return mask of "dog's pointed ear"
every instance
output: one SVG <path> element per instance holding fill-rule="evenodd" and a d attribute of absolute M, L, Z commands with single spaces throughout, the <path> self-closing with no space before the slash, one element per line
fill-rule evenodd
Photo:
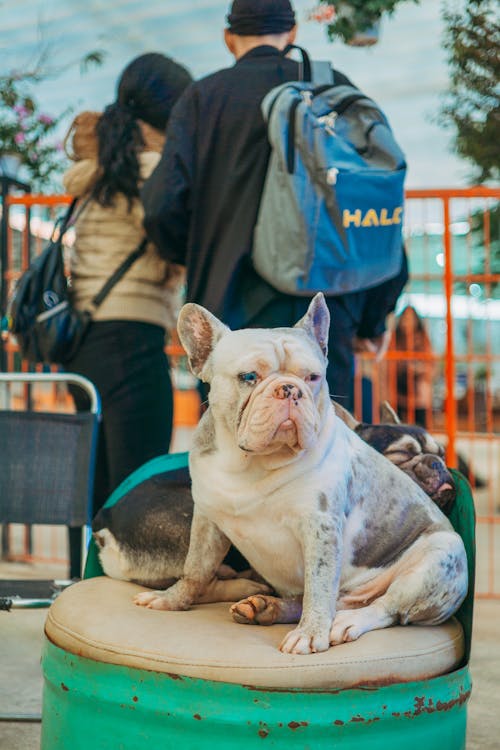
<path fill-rule="evenodd" d="M 330 314 L 323 293 L 319 292 L 313 298 L 305 315 L 294 326 L 302 328 L 317 341 L 326 359 L 328 352 L 328 337 L 330 322 Z"/>
<path fill-rule="evenodd" d="M 336 415 L 351 429 L 355 431 L 357 427 L 361 424 L 351 413 L 342 406 L 336 402 L 337 401 L 332 400 Z"/>
<path fill-rule="evenodd" d="M 188 356 L 190 368 L 195 375 L 203 380 L 206 375 L 203 371 L 211 353 L 219 339 L 230 330 L 211 313 L 202 306 L 192 303 L 187 303 L 181 309 L 178 319 L 177 329 L 180 341 Z"/>
<path fill-rule="evenodd" d="M 401 424 L 401 420 L 399 418 L 397 414 L 388 401 L 383 401 L 380 407 L 380 420 L 382 424 Z"/>

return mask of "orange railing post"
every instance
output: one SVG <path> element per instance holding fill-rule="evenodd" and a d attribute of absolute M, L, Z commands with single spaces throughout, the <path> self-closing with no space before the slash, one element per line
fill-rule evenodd
<path fill-rule="evenodd" d="M 455 446 L 455 440 L 457 428 L 455 390 L 455 370 L 452 304 L 453 288 L 452 253 L 450 226 L 450 214 L 449 199 L 446 195 L 443 199 L 444 231 L 444 279 L 446 310 L 446 350 L 445 357 L 446 391 L 445 403 L 447 435 L 448 439 L 447 448 L 447 462 L 451 467 L 456 467 L 457 461 Z"/>

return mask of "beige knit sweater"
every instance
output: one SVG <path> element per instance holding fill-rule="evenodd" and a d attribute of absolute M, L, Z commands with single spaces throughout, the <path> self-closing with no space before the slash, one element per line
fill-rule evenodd
<path fill-rule="evenodd" d="M 75 227 L 75 240 L 70 263 L 75 306 L 79 309 L 90 309 L 90 301 L 124 259 L 131 253 L 144 237 L 143 219 L 144 213 L 140 200 L 135 200 L 130 211 L 125 195 L 117 195 L 112 207 L 103 207 L 93 200 L 87 204 L 78 218 Z M 162 260 L 153 245 L 149 244 L 144 255 L 138 259 L 111 291 L 93 315 L 93 320 L 131 320 L 152 323 L 171 329 L 175 326 L 184 280 L 181 268 Z M 84 158 L 77 162 L 65 173 L 63 180 L 65 188 L 71 195 L 84 198 L 90 191 L 96 179 L 98 164 L 95 158 Z M 152 151 L 145 151 L 140 154 L 141 180 L 145 180 L 151 173 L 160 159 L 160 154 Z"/>

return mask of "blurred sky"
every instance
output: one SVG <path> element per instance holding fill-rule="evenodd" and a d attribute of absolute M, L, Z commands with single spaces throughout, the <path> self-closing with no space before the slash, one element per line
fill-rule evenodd
<path fill-rule="evenodd" d="M 146 51 L 164 52 L 186 65 L 197 78 L 232 63 L 223 45 L 222 30 L 229 3 L 222 0 L 66 0 L 0 0 L 0 71 L 32 67 L 42 47 L 48 50 L 50 65 L 62 69 L 61 74 L 36 86 L 36 96 L 47 113 L 55 115 L 71 105 L 75 110 L 100 109 L 114 99 L 115 82 L 121 70 L 134 57 Z M 451 135 L 432 121 L 448 83 L 448 71 L 442 42 L 441 1 L 423 0 L 417 5 L 410 1 L 401 3 L 394 16 L 383 20 L 379 44 L 369 48 L 351 48 L 340 42 L 329 42 L 322 26 L 306 21 L 307 13 L 314 5 L 314 0 L 295 0 L 299 29 L 298 43 L 306 47 L 314 58 L 330 60 L 384 109 L 406 154 L 409 166 L 407 187 L 453 187 L 466 185 L 472 168 L 451 152 Z M 102 49 L 107 53 L 103 66 L 81 73 L 77 61 L 92 49 Z"/>

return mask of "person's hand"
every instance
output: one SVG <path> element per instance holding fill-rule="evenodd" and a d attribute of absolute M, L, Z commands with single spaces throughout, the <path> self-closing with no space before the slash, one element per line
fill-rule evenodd
<path fill-rule="evenodd" d="M 353 348 L 354 352 L 369 352 L 375 354 L 375 358 L 376 362 L 380 362 L 386 354 L 392 334 L 390 330 L 387 330 L 378 336 L 373 338 L 364 338 L 354 337 L 353 342 Z"/>

